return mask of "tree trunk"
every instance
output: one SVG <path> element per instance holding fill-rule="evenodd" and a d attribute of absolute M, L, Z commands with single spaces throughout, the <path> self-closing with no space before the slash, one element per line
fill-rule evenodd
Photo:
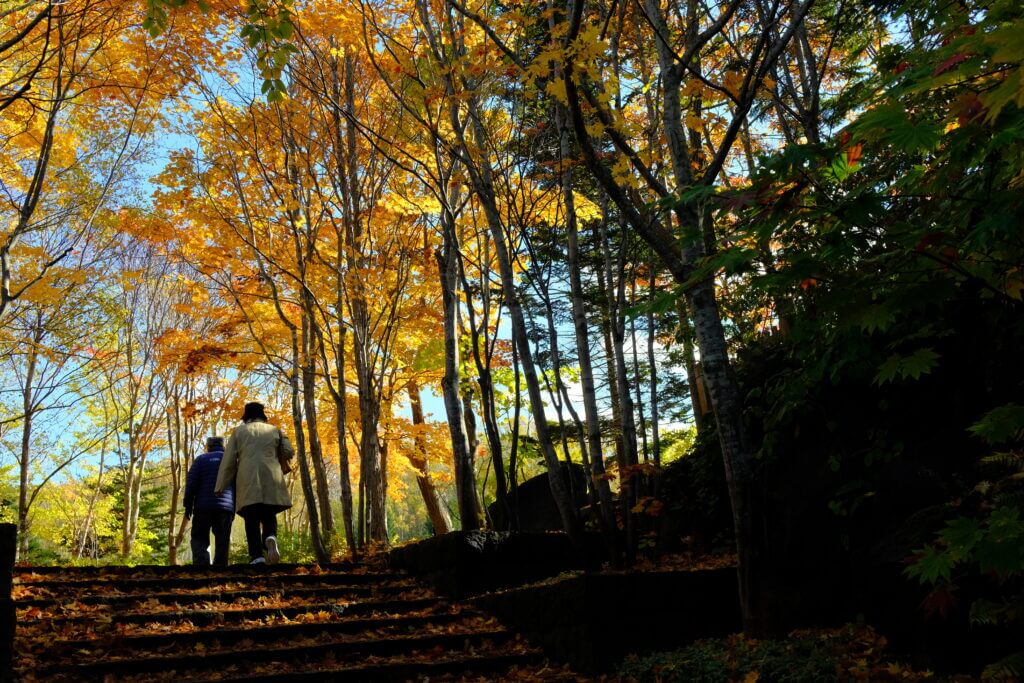
<path fill-rule="evenodd" d="M 340 103 L 342 99 L 342 82 L 338 70 L 338 60 L 335 55 L 331 60 L 331 112 L 334 128 L 334 161 L 343 195 L 343 229 L 335 228 L 339 248 L 335 258 L 334 267 L 337 279 L 335 295 L 335 310 L 339 320 L 338 331 L 339 338 L 335 358 L 338 383 L 336 387 L 332 384 L 328 372 L 327 382 L 335 402 L 336 429 L 339 443 L 339 472 L 342 513 L 347 545 L 353 560 L 358 556 L 362 538 L 357 541 L 354 526 L 355 522 L 347 436 L 347 390 L 345 352 L 347 331 L 343 320 L 346 288 L 345 273 L 347 238 L 356 234 L 354 224 L 358 219 L 360 205 L 356 184 L 350 174 L 357 170 L 355 140 L 349 127 L 344 126 Z M 344 53 L 343 69 L 345 105 L 349 112 L 354 111 L 354 59 L 347 46 Z M 324 349 L 324 362 L 326 367 L 326 349 Z M 324 344 L 322 333 L 320 343 Z"/>
<path fill-rule="evenodd" d="M 496 503 L 504 515 L 504 521 L 506 528 L 510 523 L 512 513 L 508 498 L 508 486 L 502 453 L 500 434 L 498 427 L 493 381 L 490 364 L 491 360 L 487 327 L 490 313 L 489 272 L 485 265 L 489 260 L 489 242 L 485 242 L 481 270 L 480 292 L 483 305 L 482 326 L 478 328 L 469 284 L 460 258 L 460 270 L 466 302 L 466 307 L 471 339 L 471 347 L 477 374 L 477 383 L 480 389 L 480 402 L 484 428 L 496 478 Z M 471 460 L 476 451 L 471 449 Z M 481 340 L 484 346 L 483 354 L 481 352 Z M 483 339 L 481 339 L 481 328 L 483 332 Z"/>
<path fill-rule="evenodd" d="M 635 403 L 640 426 L 639 432 L 643 461 L 648 462 L 651 458 L 647 434 L 647 424 L 644 407 L 642 388 L 642 379 L 638 355 L 635 318 L 630 317 L 630 334 L 631 356 L 633 375 L 633 383 L 636 395 Z M 631 284 L 631 304 L 636 306 L 635 277 L 635 272 Z"/>
<path fill-rule="evenodd" d="M 358 554 L 353 525 L 353 499 L 346 427 L 347 414 L 346 397 L 347 390 L 346 381 L 346 366 L 344 358 L 346 330 L 341 326 L 336 362 L 338 377 L 338 389 L 335 393 L 336 417 L 336 428 L 339 447 L 339 473 L 343 521 L 347 543 L 350 555 L 355 559 Z M 340 315 L 342 308 L 339 294 L 338 310 Z"/>
<path fill-rule="evenodd" d="M 548 283 L 537 278 L 538 282 L 535 286 L 544 306 L 551 365 L 548 369 L 541 362 L 541 373 L 553 407 L 555 408 L 562 450 L 568 478 L 569 491 L 573 501 L 577 500 L 577 493 L 571 472 L 572 462 L 569 446 L 569 436 L 564 412 L 569 414 L 575 429 L 577 446 L 580 452 L 582 464 L 585 472 L 590 472 L 590 466 L 585 431 L 579 416 L 571 401 L 561 375 L 562 367 L 558 335 L 551 298 L 547 291 Z M 598 499 L 594 488 L 589 485 L 589 478 L 585 478 L 584 493 L 591 508 L 591 514 L 596 515 Z M 535 345 L 536 353 L 540 356 L 539 334 L 535 334 L 536 340 Z M 531 313 L 530 324 L 536 330 L 536 323 Z M 551 375 L 553 375 L 555 386 L 552 388 Z"/>
<path fill-rule="evenodd" d="M 362 456 L 360 450 L 360 475 L 358 487 L 358 524 L 357 522 L 358 537 L 357 541 L 359 549 L 365 549 L 367 543 L 366 520 L 366 506 L 365 477 L 362 471 L 363 465 Z"/>
<path fill-rule="evenodd" d="M 611 360 L 612 381 L 619 407 L 618 414 L 622 452 L 620 479 L 620 496 L 626 531 L 626 559 L 630 563 L 634 560 L 639 541 L 635 514 L 633 510 L 637 500 L 638 488 L 638 477 L 634 466 L 638 464 L 636 430 L 634 416 L 634 409 L 625 361 L 624 341 L 624 261 L 627 244 L 620 243 L 615 270 L 612 266 L 611 249 L 608 236 L 608 223 L 606 219 L 601 222 L 601 238 L 607 287 L 608 315 L 611 338 Z M 624 233 L 622 239 L 627 239 Z"/>
<path fill-rule="evenodd" d="M 365 526 L 364 542 L 387 545 L 388 541 L 386 514 L 385 471 L 382 465 L 378 431 L 381 406 L 381 391 L 375 375 L 372 345 L 372 327 L 366 294 L 357 278 L 351 285 L 354 291 L 350 296 L 350 306 L 353 335 L 354 356 L 360 414 L 360 480 L 363 497 L 362 522 Z M 349 238 L 351 252 L 358 255 L 362 246 L 362 228 L 353 224 Z M 354 262 L 349 264 L 354 270 L 366 267 L 363 256 L 353 256 Z"/>
<path fill-rule="evenodd" d="M 564 528 L 578 549 L 582 550 L 579 519 L 569 493 L 565 478 L 557 476 L 561 469 L 552 445 L 543 410 L 542 396 L 527 335 L 523 313 L 516 288 L 506 232 L 495 194 L 488 150 L 492 146 L 486 135 L 476 95 L 470 92 L 465 104 L 457 100 L 455 77 L 450 71 L 444 74 L 445 93 L 451 97 L 447 114 L 474 191 L 482 206 L 498 259 L 504 302 L 510 313 L 514 344 L 519 350 L 542 451 L 550 473 L 549 479 L 553 496 L 559 511 Z M 420 0 L 416 4 L 429 47 L 440 62 L 452 55 L 460 57 L 466 54 L 465 43 L 458 42 L 451 10 L 447 14 L 446 34 L 451 38 L 452 44 L 443 45 L 434 29 L 426 3 Z M 467 127 L 471 128 L 472 142 L 467 139 Z M 453 395 L 449 400 L 454 404 L 459 396 Z"/>
<path fill-rule="evenodd" d="M 606 301 L 600 317 L 602 338 L 605 351 L 606 380 L 612 412 L 610 429 L 613 440 L 614 456 L 620 471 L 620 477 L 627 464 L 625 460 L 625 452 L 622 440 L 622 430 L 621 405 L 615 367 L 612 332 L 612 320 L 609 312 L 609 308 Z M 597 273 L 598 287 L 602 295 L 606 300 L 610 296 L 604 268 L 599 266 Z"/>
<path fill-rule="evenodd" d="M 655 476 L 655 495 L 657 495 L 661 464 L 660 427 L 660 416 L 658 386 L 658 371 L 655 352 L 655 316 L 653 308 L 656 289 L 656 276 L 655 265 L 653 257 L 649 263 L 650 275 L 647 320 L 647 358 L 649 369 L 649 400 L 651 420 L 651 444 L 653 460 L 658 471 Z"/>
<path fill-rule="evenodd" d="M 131 502 L 128 523 L 128 531 L 126 547 L 129 554 L 134 546 L 134 542 L 137 537 L 139 519 L 141 511 L 141 504 L 142 488 L 147 457 L 147 453 L 142 444 L 136 444 L 133 449 L 138 459 L 134 471 L 134 477 L 129 489 Z M 138 441 L 140 435 L 135 435 L 134 440 Z"/>
<path fill-rule="evenodd" d="M 364 287 L 358 278 L 347 279 L 339 269 L 340 287 L 350 287 L 349 302 L 350 318 L 353 334 L 353 346 L 360 412 L 360 463 L 358 541 L 360 548 L 369 542 L 388 544 L 386 510 L 386 472 L 382 466 L 378 431 L 381 395 L 374 374 L 371 347 L 372 326 Z M 342 112 L 336 104 L 340 100 L 342 83 L 338 80 L 335 62 L 332 84 L 335 93 L 332 111 L 335 121 L 335 161 L 342 191 L 347 266 L 351 271 L 360 272 L 367 267 L 359 181 L 361 170 L 358 143 L 359 133 L 350 122 L 342 129 Z M 344 62 L 344 102 L 349 116 L 355 116 L 356 65 L 352 54 L 346 47 Z M 343 382 L 340 391 L 343 400 L 345 389 Z"/>
<path fill-rule="evenodd" d="M 745 631 L 754 636 L 765 632 L 765 617 L 755 579 L 760 570 L 761 542 L 755 539 L 750 495 L 753 484 L 753 453 L 742 418 L 742 406 L 727 350 L 724 331 L 715 295 L 713 281 L 707 278 L 686 290 L 687 304 L 693 320 L 703 368 L 718 428 L 733 514 L 739 562 L 739 591 Z M 586 129 L 577 87 L 570 74 L 564 81 L 573 119 L 573 126 L 588 167 L 619 208 L 623 216 L 659 255 L 679 285 L 689 284 L 696 263 L 706 254 L 704 240 L 695 240 L 680 250 L 674 234 L 653 220 L 643 216 L 598 158 Z M 682 74 L 677 72 L 675 58 L 670 48 L 656 39 L 663 78 L 663 123 L 678 187 L 690 187 L 690 162 L 685 135 L 681 133 L 680 82 Z M 681 225 L 699 227 L 706 236 L 705 210 L 700 205 L 695 209 L 679 206 L 675 212 Z M 646 0 L 648 16 L 656 30 L 663 27 L 660 5 L 654 0 Z M 578 9 L 571 19 L 570 39 L 579 34 L 580 17 Z"/>
<path fill-rule="evenodd" d="M 86 517 L 80 537 L 76 544 L 75 559 L 80 560 L 84 554 L 95 513 L 95 507 L 101 492 L 105 461 L 107 443 L 105 437 L 101 446 L 97 480 L 95 487 L 88 506 Z"/>
<path fill-rule="evenodd" d="M 38 345 L 42 336 L 40 328 L 35 328 L 29 353 L 22 394 L 23 424 L 19 462 L 18 535 L 17 555 L 19 560 L 24 558 L 28 550 L 29 512 L 29 499 L 28 492 L 29 484 L 32 430 L 35 410 L 34 401 L 34 383 L 38 358 Z"/>
<path fill-rule="evenodd" d="M 384 474 L 381 478 L 382 495 L 386 506 L 388 481 L 387 472 L 387 468 L 389 453 L 389 440 L 381 438 L 378 434 L 378 447 L 380 455 L 381 469 Z M 387 531 L 387 518 L 385 509 L 384 526 L 386 534 Z"/>
<path fill-rule="evenodd" d="M 182 487 L 182 452 L 180 414 L 180 397 L 175 394 L 166 414 L 166 429 L 167 427 L 171 486 L 171 497 L 169 509 L 167 533 L 168 555 L 168 563 L 171 567 L 177 564 L 178 546 L 175 542 L 177 517 Z"/>
<path fill-rule="evenodd" d="M 452 444 L 455 473 L 455 480 L 461 530 L 473 530 L 480 528 L 479 512 L 477 508 L 471 446 L 467 435 L 462 403 L 460 380 L 460 365 L 458 339 L 458 300 L 456 291 L 458 274 L 458 247 L 454 229 L 454 218 L 446 210 L 446 215 L 442 217 L 443 243 L 441 252 L 436 254 L 442 288 L 443 326 L 445 357 L 445 370 L 442 382 L 442 392 Z"/>
<path fill-rule="evenodd" d="M 314 257 L 317 237 L 313 230 L 313 222 L 308 213 L 308 203 L 303 191 L 304 176 L 295 160 L 299 155 L 292 128 L 287 126 L 284 130 L 284 144 L 288 153 L 285 159 L 291 187 L 289 191 L 293 205 L 287 212 L 289 220 L 300 295 L 299 356 L 295 370 L 300 373 L 302 401 L 308 440 L 308 455 L 312 465 L 312 474 L 316 489 L 321 542 L 327 552 L 334 534 L 334 524 L 329 487 L 319 433 L 317 402 L 315 382 L 317 349 L 316 338 L 318 327 L 315 302 L 308 284 L 308 265 Z"/>
<path fill-rule="evenodd" d="M 550 296 L 542 292 L 541 296 L 544 305 L 552 373 L 555 381 L 555 387 L 552 388 L 545 373 L 545 380 L 552 403 L 555 407 L 561 432 L 561 438 L 566 464 L 570 466 L 571 460 L 568 448 L 568 438 L 563 411 L 563 406 L 568 413 L 576 431 L 577 445 L 580 451 L 582 461 L 586 471 L 590 471 L 588 448 L 583 424 L 569 397 L 567 389 L 562 379 L 562 361 L 557 327 L 554 316 L 554 309 Z M 587 493 L 593 493 L 593 487 L 587 486 Z M 596 503 L 596 497 L 590 503 Z"/>
<path fill-rule="evenodd" d="M 677 340 L 681 341 L 683 346 L 684 360 L 694 422 L 698 433 L 704 430 L 707 425 L 706 415 L 710 412 L 710 407 L 695 356 L 692 326 L 689 319 L 685 305 L 685 298 L 680 298 L 677 302 L 677 307 L 679 318 L 679 328 L 677 334 Z"/>
<path fill-rule="evenodd" d="M 408 387 L 408 393 L 410 400 L 413 426 L 417 429 L 415 436 L 416 451 L 409 451 L 409 459 L 416 471 L 417 483 L 424 501 L 435 535 L 447 534 L 451 529 L 451 524 L 446 510 L 441 502 L 434 484 L 429 474 L 428 451 L 426 439 L 422 431 L 426 426 L 423 411 L 420 390 L 419 386 L 413 380 Z"/>
<path fill-rule="evenodd" d="M 564 529 L 578 549 L 582 549 L 581 529 L 576 508 L 570 494 L 566 476 L 559 476 L 563 471 L 554 450 L 544 411 L 543 399 L 526 328 L 524 316 L 514 278 L 511 260 L 508 250 L 508 240 L 495 197 L 489 162 L 485 157 L 478 167 L 468 166 L 476 193 L 482 204 L 498 260 L 504 301 L 510 313 L 513 341 L 518 348 L 540 446 L 547 466 L 552 493 L 560 514 Z M 469 120 L 473 130 L 475 150 L 487 150 L 488 145 L 476 101 L 472 96 L 469 102 Z M 463 138 L 463 152 L 469 157 L 473 156 Z"/>
<path fill-rule="evenodd" d="M 303 296 L 305 307 L 302 326 L 303 363 L 301 369 L 302 394 L 308 437 L 309 455 L 313 465 L 313 472 L 315 479 L 321 531 L 321 536 L 325 547 L 329 547 L 334 531 L 334 524 L 330 493 L 319 432 L 316 390 L 316 372 L 314 344 L 312 328 L 314 326 L 312 304 L 307 294 Z"/>
<path fill-rule="evenodd" d="M 387 545 L 388 539 L 386 516 L 386 502 L 384 478 L 378 431 L 380 406 L 378 400 L 371 369 L 368 365 L 366 349 L 360 345 L 356 355 L 356 367 L 359 385 L 360 425 L 360 451 L 365 495 L 367 535 L 368 542 Z"/>
<path fill-rule="evenodd" d="M 510 470 L 510 505 L 512 509 L 513 516 L 511 520 L 511 529 L 516 530 L 520 529 L 519 514 L 518 481 L 518 455 L 520 439 L 520 424 L 522 404 L 521 379 L 521 370 L 517 346 L 513 343 L 512 348 L 514 406 L 511 429 L 509 462 Z"/>
<path fill-rule="evenodd" d="M 688 301 L 701 354 L 701 370 L 710 396 L 722 450 L 733 513 L 739 565 L 740 597 L 746 632 L 757 635 L 771 631 L 766 620 L 770 617 L 762 603 L 763 596 L 759 593 L 758 573 L 763 571 L 762 561 L 764 548 L 764 538 L 755 535 L 753 502 L 752 495 L 755 483 L 754 454 L 743 420 L 741 399 L 728 354 L 726 341 L 712 281 L 706 280 L 692 289 Z"/>
<path fill-rule="evenodd" d="M 354 336 L 354 356 L 360 412 L 360 441 L 361 483 L 364 496 L 364 519 L 367 542 L 387 545 L 388 539 L 386 515 L 385 472 L 382 465 L 378 430 L 379 426 L 381 393 L 375 377 L 373 361 L 371 321 L 365 294 L 360 283 L 356 281 L 353 285 L 355 291 L 350 299 L 351 314 Z M 350 238 L 353 250 L 362 249 L 361 232 L 357 231 Z M 360 257 L 354 265 L 357 269 L 366 267 Z"/>
<path fill-rule="evenodd" d="M 299 467 L 300 479 L 309 520 L 310 535 L 315 557 L 318 562 L 328 562 L 330 557 L 322 538 L 318 516 L 318 508 L 307 458 L 305 436 L 303 429 L 303 417 L 301 407 L 299 381 L 299 362 L 297 333 L 293 327 L 291 332 L 292 340 L 292 362 L 289 382 L 291 405 L 291 414 L 295 440 L 295 449 Z"/>
<path fill-rule="evenodd" d="M 617 521 L 609 483 L 606 476 L 600 426 L 600 416 L 597 401 L 588 327 L 581 275 L 578 232 L 578 223 L 573 192 L 572 166 L 570 162 L 574 157 L 569 138 L 568 115 L 563 105 L 556 104 L 555 120 L 559 137 L 561 171 L 560 178 L 563 201 L 566 208 L 567 233 L 567 269 L 569 274 L 572 315 L 576 344 L 591 469 L 590 473 L 592 484 L 598 495 L 602 528 L 613 564 L 621 563 L 621 553 Z"/>
<path fill-rule="evenodd" d="M 136 466 L 136 442 L 134 422 L 130 412 L 127 425 L 128 433 L 128 468 L 125 474 L 122 507 L 122 523 L 121 554 L 124 559 L 130 555 L 134 539 L 131 532 L 131 524 L 133 504 L 133 497 L 132 492 Z"/>

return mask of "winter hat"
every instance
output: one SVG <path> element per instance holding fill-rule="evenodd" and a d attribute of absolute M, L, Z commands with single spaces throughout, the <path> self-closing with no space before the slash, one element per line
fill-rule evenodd
<path fill-rule="evenodd" d="M 243 422 L 248 422 L 254 420 L 267 420 L 263 404 L 256 402 L 250 402 L 245 404 L 243 414 L 241 418 Z"/>

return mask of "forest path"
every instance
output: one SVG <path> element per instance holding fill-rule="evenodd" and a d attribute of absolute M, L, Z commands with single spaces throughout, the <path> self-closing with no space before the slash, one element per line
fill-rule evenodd
<path fill-rule="evenodd" d="M 547 665 L 541 652 L 492 618 L 467 605 L 442 598 L 410 577 L 366 564 L 235 566 L 221 569 L 193 567 L 16 567 L 13 593 L 16 603 L 15 675 L 21 680 L 173 681 L 272 681 L 525 680 L 584 680 L 563 667 Z"/>

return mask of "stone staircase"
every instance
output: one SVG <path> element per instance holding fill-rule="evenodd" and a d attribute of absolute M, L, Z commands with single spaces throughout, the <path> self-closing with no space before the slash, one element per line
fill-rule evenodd
<path fill-rule="evenodd" d="M 548 665 L 540 651 L 490 617 L 465 604 L 444 599 L 407 576 L 367 564 L 236 566 L 225 568 L 169 567 L 15 567 L 12 595 L 17 613 L 13 671 L 17 680 L 176 681 L 269 681 L 538 680 L 563 681 L 584 680 L 564 667 Z"/>

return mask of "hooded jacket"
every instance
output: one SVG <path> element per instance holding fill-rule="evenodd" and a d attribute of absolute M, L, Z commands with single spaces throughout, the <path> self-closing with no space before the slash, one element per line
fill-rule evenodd
<path fill-rule="evenodd" d="M 211 451 L 198 455 L 192 463 L 187 476 L 183 502 L 185 514 L 191 517 L 195 511 L 202 511 L 221 510 L 234 512 L 234 488 L 230 485 L 226 486 L 221 493 L 217 494 L 214 490 L 220 466 L 224 453 L 223 447 L 211 449 Z"/>

